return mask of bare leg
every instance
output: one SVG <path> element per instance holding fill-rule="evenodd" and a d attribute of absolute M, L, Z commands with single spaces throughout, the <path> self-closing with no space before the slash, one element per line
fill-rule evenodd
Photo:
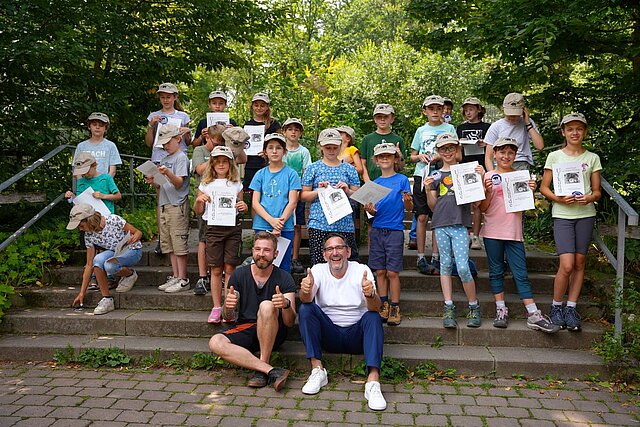
<path fill-rule="evenodd" d="M 380 375 L 379 374 L 379 369 L 374 367 L 369 367 L 369 371 L 367 379 L 367 382 L 375 381 L 379 382 Z"/>
<path fill-rule="evenodd" d="M 169 255 L 172 269 L 172 273 L 173 277 L 178 278 L 180 278 L 179 273 L 178 261 L 177 257 L 174 252 L 170 252 Z"/>
<path fill-rule="evenodd" d="M 479 236 L 480 230 L 481 228 L 482 214 L 479 208 L 480 207 L 475 207 L 474 206 L 472 222 L 473 220 L 473 225 L 472 229 L 475 236 Z"/>
<path fill-rule="evenodd" d="M 94 267 L 93 271 L 96 277 L 96 280 L 100 289 L 101 294 L 104 298 L 110 296 L 108 281 L 106 273 L 104 270 L 98 267 Z"/>
<path fill-rule="evenodd" d="M 301 243 L 301 226 L 299 225 L 295 225 L 294 228 L 294 234 L 292 252 L 292 259 L 299 259 L 299 254 Z"/>
<path fill-rule="evenodd" d="M 568 301 L 577 302 L 578 298 L 579 298 L 584 279 L 584 273 L 586 261 L 586 254 L 575 253 L 575 262 L 573 271 L 570 278 L 568 298 Z"/>
<path fill-rule="evenodd" d="M 376 270 L 376 274 L 377 282 L 378 289 L 377 289 L 380 296 L 383 297 L 388 295 L 389 288 L 389 284 L 387 278 L 387 270 Z"/>
<path fill-rule="evenodd" d="M 268 364 L 279 327 L 278 318 L 279 311 L 274 307 L 272 302 L 268 300 L 264 300 L 259 307 L 257 321 L 257 335 L 260 346 L 260 360 L 267 364 Z"/>
<path fill-rule="evenodd" d="M 204 242 L 199 242 L 198 245 L 198 265 L 199 277 L 203 277 L 207 275 L 206 252 L 206 243 Z"/>
<path fill-rule="evenodd" d="M 176 255 L 178 273 L 180 275 L 176 276 L 184 279 L 188 278 L 187 267 L 188 255 Z"/>
<path fill-rule="evenodd" d="M 432 254 L 439 254 L 439 251 L 437 246 L 437 242 L 435 236 L 435 230 L 431 230 L 432 236 Z"/>
<path fill-rule="evenodd" d="M 441 275 L 440 277 L 440 281 L 444 299 L 445 301 L 449 301 L 453 300 L 452 295 L 452 278 L 451 276 Z"/>
<path fill-rule="evenodd" d="M 427 215 L 418 215 L 418 220 L 416 226 L 416 231 L 417 253 L 424 253 L 425 249 L 426 233 Z"/>
<path fill-rule="evenodd" d="M 222 273 L 223 267 L 217 266 L 219 267 L 211 267 L 211 276 L 210 280 L 211 288 L 211 294 L 213 302 L 213 307 L 221 307 L 221 299 L 222 277 Z"/>
<path fill-rule="evenodd" d="M 571 253 L 567 253 L 559 255 L 560 262 L 558 271 L 554 280 L 554 290 L 553 299 L 556 301 L 562 301 L 569 285 L 569 281 L 574 270 L 575 262 L 575 254 Z"/>
<path fill-rule="evenodd" d="M 267 374 L 272 368 L 272 366 L 255 357 L 249 350 L 234 344 L 225 336 L 221 334 L 216 334 L 209 340 L 209 347 L 211 351 L 226 361 L 237 366 L 238 366 Z"/>
<path fill-rule="evenodd" d="M 398 272 L 392 272 L 387 270 L 386 273 L 388 279 L 390 291 L 389 290 L 390 298 L 391 302 L 396 303 L 400 302 L 400 280 Z"/>
<path fill-rule="evenodd" d="M 477 300 L 476 289 L 475 281 L 473 279 L 469 282 L 463 282 L 463 288 L 469 302 L 475 301 Z"/>

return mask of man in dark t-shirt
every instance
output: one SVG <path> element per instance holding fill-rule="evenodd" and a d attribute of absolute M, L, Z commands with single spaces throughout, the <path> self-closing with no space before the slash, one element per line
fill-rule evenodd
<path fill-rule="evenodd" d="M 235 322 L 234 326 L 213 336 L 208 344 L 211 351 L 230 363 L 255 371 L 254 376 L 248 380 L 248 387 L 262 387 L 272 384 L 276 391 L 280 390 L 289 374 L 288 370 L 271 366 L 269 362 L 272 351 L 280 346 L 286 338 L 289 327 L 293 326 L 296 318 L 295 303 L 296 284 L 290 274 L 272 264 L 277 256 L 277 239 L 272 233 L 260 232 L 256 234 L 252 252 L 254 263 L 237 269 L 228 280 L 228 292 L 226 293 L 222 316 L 225 322 Z M 257 351 L 261 354 L 257 358 L 253 353 Z"/>

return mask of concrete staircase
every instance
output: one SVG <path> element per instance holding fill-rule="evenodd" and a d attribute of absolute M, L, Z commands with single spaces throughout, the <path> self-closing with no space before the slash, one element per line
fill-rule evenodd
<path fill-rule="evenodd" d="M 138 268 L 139 280 L 131 292 L 123 294 L 114 294 L 116 311 L 102 316 L 93 316 L 91 308 L 78 313 L 69 307 L 79 288 L 84 252 L 73 253 L 68 266 L 51 272 L 52 285 L 38 289 L 32 288 L 18 289 L 13 309 L 7 314 L 0 325 L 0 360 L 50 360 L 55 352 L 70 345 L 77 351 L 82 348 L 121 347 L 134 357 L 145 356 L 159 349 L 162 356 L 168 358 L 175 354 L 186 358 L 196 352 L 208 352 L 207 339 L 224 326 L 206 323 L 211 306 L 211 296 L 194 296 L 191 291 L 179 294 L 166 294 L 155 289 L 171 272 L 167 258 L 154 255 L 150 244 L 146 244 L 142 260 Z M 401 274 L 403 323 L 396 327 L 385 327 L 385 355 L 401 359 L 411 367 L 430 360 L 442 369 L 455 368 L 459 374 L 507 376 L 518 374 L 537 377 L 550 375 L 562 378 L 584 377 L 589 374 L 608 375 L 600 359 L 590 351 L 591 343 L 602 336 L 603 328 L 595 322 L 584 322 L 583 331 L 575 333 L 562 331 L 554 336 L 526 329 L 523 307 L 509 278 L 506 282 L 507 302 L 510 309 L 511 321 L 507 330 L 492 328 L 495 307 L 489 285 L 484 251 L 470 251 L 480 273 L 476 280 L 484 323 L 477 329 L 467 328 L 463 317 L 459 319 L 459 328 L 451 330 L 442 328 L 442 298 L 438 277 L 421 275 L 415 269 L 416 251 L 405 250 L 404 261 L 407 270 Z M 530 251 L 527 259 L 536 302 L 547 313 L 550 302 L 557 257 Z M 280 353 L 304 369 L 308 367 L 298 331 L 295 327 Z M 463 316 L 466 301 L 459 281 L 454 279 L 455 296 L 459 315 Z M 192 284 L 197 280 L 196 242 L 192 239 L 189 267 Z M 362 359 L 327 354 L 329 362 L 355 365 Z M 94 307 L 100 298 L 98 291 L 86 295 L 85 307 Z M 365 247 L 360 251 L 362 263 L 367 261 L 367 251 Z"/>

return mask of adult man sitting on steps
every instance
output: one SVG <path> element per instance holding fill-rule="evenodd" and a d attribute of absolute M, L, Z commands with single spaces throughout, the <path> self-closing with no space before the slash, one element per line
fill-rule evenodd
<path fill-rule="evenodd" d="M 301 282 L 299 297 L 302 303 L 299 309 L 299 328 L 306 350 L 306 357 L 310 360 L 312 372 L 301 391 L 306 394 L 315 394 L 328 383 L 326 370 L 321 363 L 322 350 L 334 353 L 363 354 L 368 371 L 368 378 L 365 387 L 365 394 L 370 410 L 385 410 L 386 402 L 380 390 L 379 375 L 383 351 L 383 328 L 379 310 L 381 303 L 375 287 L 373 275 L 368 266 L 348 260 L 351 250 L 343 237 L 336 233 L 328 233 L 324 244 L 323 255 L 326 263 L 317 264 L 307 270 L 308 274 Z"/>
<path fill-rule="evenodd" d="M 254 263 L 237 269 L 228 280 L 229 290 L 225 298 L 222 314 L 224 321 L 236 321 L 235 326 L 223 332 L 215 334 L 210 340 L 209 345 L 210 350 L 228 362 L 238 366 L 256 371 L 254 375 L 248 382 L 249 387 L 262 387 L 272 384 L 276 391 L 280 390 L 289 374 L 288 370 L 272 367 L 269 362 L 272 351 L 280 346 L 286 338 L 289 327 L 293 326 L 296 318 L 295 303 L 296 286 L 290 274 L 272 264 L 277 255 L 277 239 L 273 234 L 266 232 L 259 232 L 255 236 L 252 252 Z M 259 358 L 252 353 L 260 350 Z"/>

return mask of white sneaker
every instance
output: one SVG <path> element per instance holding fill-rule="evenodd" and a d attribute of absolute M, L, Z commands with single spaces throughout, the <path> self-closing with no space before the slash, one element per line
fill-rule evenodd
<path fill-rule="evenodd" d="M 379 382 L 375 381 L 370 381 L 365 384 L 365 391 L 364 396 L 368 403 L 368 407 L 372 410 L 380 411 L 385 410 L 387 405 L 386 401 L 383 396 L 381 391 Z"/>
<path fill-rule="evenodd" d="M 158 290 L 163 291 L 165 291 L 168 287 L 172 286 L 175 282 L 179 280 L 180 279 L 171 275 L 169 276 L 167 276 L 167 281 L 163 284 L 159 286 L 158 285 Z"/>
<path fill-rule="evenodd" d="M 190 283 L 188 278 L 186 279 L 179 279 L 172 284 L 171 286 L 167 287 L 164 291 L 167 293 L 176 293 L 186 291 L 190 289 Z"/>
<path fill-rule="evenodd" d="M 483 247 L 479 237 L 474 234 L 471 234 L 471 249 L 478 250 L 484 249 L 483 248 Z"/>
<path fill-rule="evenodd" d="M 115 310 L 114 302 L 113 298 L 107 297 L 103 297 L 99 302 L 96 308 L 94 309 L 93 314 L 96 315 L 101 315 Z"/>
<path fill-rule="evenodd" d="M 302 393 L 311 395 L 316 394 L 320 391 L 322 387 L 328 384 L 327 372 L 325 368 L 317 367 L 312 370 L 312 371 L 307 381 L 302 389 Z"/>
<path fill-rule="evenodd" d="M 119 283 L 118 286 L 115 291 L 119 293 L 122 293 L 130 291 L 137 280 L 138 279 L 138 275 L 136 271 L 132 269 L 132 273 L 130 276 L 121 278 Z"/>

